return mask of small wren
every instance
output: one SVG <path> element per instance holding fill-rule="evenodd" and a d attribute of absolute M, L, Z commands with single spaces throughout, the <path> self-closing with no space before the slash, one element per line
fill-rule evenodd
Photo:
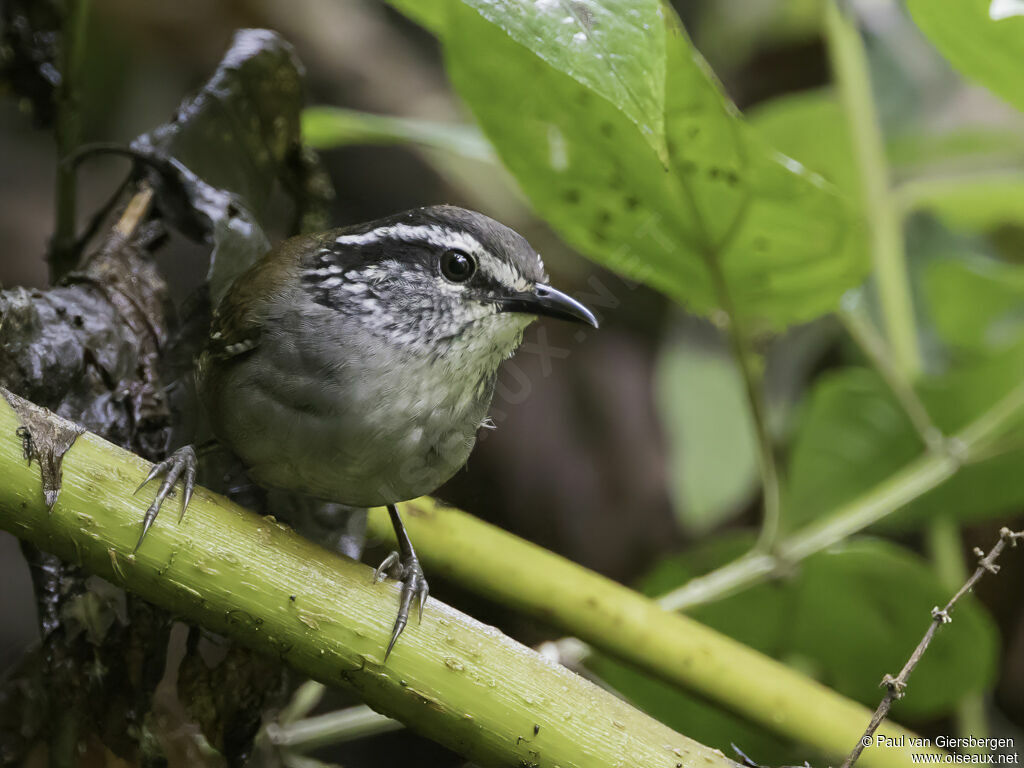
<path fill-rule="evenodd" d="M 241 458 L 253 480 L 263 486 L 302 493 L 321 500 L 362 507 L 387 505 L 400 549 L 386 557 L 374 577 L 393 571 L 403 582 L 399 609 L 385 659 L 404 628 L 414 599 L 421 613 L 429 589 L 395 504 L 433 492 L 466 463 L 491 403 L 499 364 L 517 349 L 526 326 L 541 314 L 598 326 L 588 308 L 549 285 L 540 256 L 521 235 L 487 216 L 450 205 L 411 210 L 381 220 L 286 240 L 237 279 L 214 312 L 211 333 L 197 366 L 199 392 L 217 438 Z M 166 496 L 180 477 L 184 482 L 183 515 L 195 479 L 195 453 L 187 446 L 155 466 L 144 483 L 163 473 L 164 480 L 144 519 L 140 544 Z"/>

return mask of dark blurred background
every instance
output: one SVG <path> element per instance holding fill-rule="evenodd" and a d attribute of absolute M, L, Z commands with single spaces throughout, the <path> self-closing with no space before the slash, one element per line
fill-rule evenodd
<path fill-rule="evenodd" d="M 493 416 L 498 429 L 484 433 L 467 467 L 437 494 L 462 508 L 624 583 L 633 582 L 661 557 L 701 538 L 699 526 L 681 524 L 670 481 L 664 398 L 655 397 L 665 349 L 681 340 L 720 355 L 720 342 L 711 326 L 681 316 L 663 297 L 646 288 L 631 286 L 567 248 L 532 214 L 508 177 L 488 165 L 415 148 L 356 146 L 323 153 L 337 193 L 332 218 L 335 225 L 364 221 L 413 206 L 449 202 L 481 210 L 521 231 L 543 255 L 553 282 L 571 293 L 609 296 L 600 331 L 577 341 L 573 328 L 553 323 L 530 328 L 526 340 L 549 345 L 549 355 L 522 351 L 503 374 Z M 448 86 L 434 39 L 385 5 L 371 0 L 242 0 L 139 3 L 128 0 L 96 0 L 89 20 L 83 140 L 125 142 L 167 119 L 183 96 L 205 82 L 238 27 L 275 28 L 292 42 L 307 69 L 308 101 L 378 113 L 450 121 L 470 120 Z M 824 85 L 829 79 L 827 56 L 817 31 L 812 2 L 707 0 L 676 4 L 688 29 L 742 110 L 777 95 Z M 0 286 L 47 286 L 46 247 L 53 228 L 54 148 L 51 134 L 37 129 L 25 107 L 9 97 L 0 101 Z M 1008 110 L 980 91 L 963 85 L 931 52 L 894 7 L 886 6 L 869 17 L 880 104 L 888 131 L 925 120 L 940 126 L 966 119 L 997 122 L 1008 120 Z M 1000 624 L 1006 656 L 998 693 L 1003 715 L 1024 728 L 1024 628 L 1019 586 L 1024 582 L 1024 558 L 1006 559 L 1004 574 L 981 591 Z M 803 381 L 836 361 L 839 334 L 827 319 L 773 343 L 768 381 L 783 422 L 799 403 Z M 13 538 L 0 531 L 0 676 L 37 636 L 28 572 Z M 532 644 L 553 636 L 552 631 L 433 579 L 432 593 Z M 79 179 L 80 221 L 111 192 L 127 169 L 123 160 L 101 159 L 86 165 Z M 387 735 L 329 754 L 347 766 L 387 765 L 410 749 L 411 736 Z M 203 265 L 201 249 L 174 240 L 160 258 L 172 285 L 185 285 Z M 754 524 L 759 508 L 753 488 L 735 503 L 732 525 Z M 417 749 L 417 765 L 459 765 L 455 758 L 424 741 Z M 966 545 L 991 543 L 997 524 L 967 530 Z"/>

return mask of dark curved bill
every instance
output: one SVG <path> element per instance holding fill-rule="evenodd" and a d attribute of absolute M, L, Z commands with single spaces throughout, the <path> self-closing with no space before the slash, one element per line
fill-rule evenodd
<path fill-rule="evenodd" d="M 566 294 L 548 285 L 540 284 L 533 291 L 516 294 L 497 301 L 502 311 L 523 313 L 585 323 L 598 329 L 598 323 L 593 313 L 582 304 Z"/>

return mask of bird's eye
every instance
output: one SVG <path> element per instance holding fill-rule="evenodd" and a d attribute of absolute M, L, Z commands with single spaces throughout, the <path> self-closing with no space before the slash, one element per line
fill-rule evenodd
<path fill-rule="evenodd" d="M 477 265 L 474 258 L 462 251 L 456 250 L 448 250 L 443 253 L 440 260 L 440 268 L 443 276 L 451 282 L 460 283 L 468 281 L 476 271 Z"/>

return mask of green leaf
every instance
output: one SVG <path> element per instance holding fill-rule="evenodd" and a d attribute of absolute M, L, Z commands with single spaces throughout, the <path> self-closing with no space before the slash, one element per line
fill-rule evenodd
<path fill-rule="evenodd" d="M 440 39 L 444 33 L 448 2 L 454 2 L 458 0 L 387 0 L 388 4 L 416 23 L 422 26 Z"/>
<path fill-rule="evenodd" d="M 551 0 L 461 0 L 541 59 L 607 100 L 630 119 L 638 128 L 645 141 L 661 155 L 665 155 L 665 26 L 661 0 Z"/>
<path fill-rule="evenodd" d="M 1024 267 L 1004 263 L 988 258 L 973 258 L 969 260 L 957 259 L 943 259 L 929 265 L 925 271 L 923 285 L 930 315 L 940 336 L 947 343 L 957 347 L 998 349 L 1019 342 L 1024 331 Z"/>
<path fill-rule="evenodd" d="M 756 440 L 741 376 L 734 361 L 723 349 L 702 345 L 694 339 L 679 337 L 666 344 L 660 357 L 655 380 L 656 396 L 667 440 L 669 487 L 679 522 L 689 533 L 702 534 L 738 513 L 752 499 L 758 488 Z"/>
<path fill-rule="evenodd" d="M 914 20 L 933 44 L 962 73 L 985 86 L 1018 108 L 1024 111 L 1024 82 L 1021 78 L 1021 63 L 1024 59 L 1024 17 L 1017 15 L 997 19 L 999 0 L 908 0 L 907 5 Z"/>
<path fill-rule="evenodd" d="M 884 674 L 898 672 L 929 626 L 931 607 L 944 604 L 950 596 L 939 584 L 935 572 L 922 558 L 898 546 L 881 540 L 859 539 L 806 559 L 787 580 L 759 586 L 692 611 L 694 618 L 754 648 L 794 666 L 841 693 L 872 707 L 881 699 L 878 682 Z M 989 614 L 972 598 L 953 609 L 954 622 L 938 634 L 910 681 L 906 697 L 894 709 L 897 718 L 922 719 L 950 713 L 966 694 L 985 690 L 996 669 L 998 635 Z M 725 750 L 731 741 L 729 716 L 703 704 L 704 712 L 687 696 L 651 683 L 639 673 L 599 660 L 590 664 L 600 676 L 630 700 L 671 726 L 683 729 L 702 742 Z M 646 594 L 662 593 L 736 557 L 752 540 L 732 535 L 660 564 L 641 586 Z M 776 755 L 785 746 L 770 741 L 737 720 L 738 732 L 757 739 L 751 749 L 765 749 Z"/>
<path fill-rule="evenodd" d="M 605 99 L 634 123 L 646 141 L 662 159 L 666 159 L 664 124 L 665 85 L 665 27 L 661 0 L 538 0 L 389 0 L 395 7 L 443 39 L 451 35 L 447 18 L 456 4 L 472 8 L 482 17 L 545 62 Z"/>
<path fill-rule="evenodd" d="M 950 229 L 981 232 L 1007 224 L 1024 225 L 1024 174 L 997 173 L 957 178 L 924 179 L 902 185 L 897 192 L 900 203 L 906 212 L 927 211 L 937 216 Z"/>
<path fill-rule="evenodd" d="M 836 97 L 830 90 L 816 90 L 782 96 L 763 103 L 748 113 L 750 123 L 772 146 L 825 178 L 855 202 L 857 198 L 858 173 L 854 160 L 848 122 Z"/>
<path fill-rule="evenodd" d="M 315 149 L 325 149 L 354 144 L 382 145 L 412 143 L 445 151 L 474 160 L 497 161 L 493 149 L 477 128 L 473 126 L 376 115 L 358 111 L 332 107 L 319 106 L 305 109 L 302 115 L 302 132 L 304 141 Z"/>
<path fill-rule="evenodd" d="M 730 303 L 739 315 L 775 327 L 814 318 L 834 309 L 842 292 L 861 281 L 867 267 L 859 225 L 833 187 L 767 146 L 742 121 L 683 32 L 671 23 L 668 30 L 665 127 L 670 161 L 667 170 L 634 125 L 608 102 L 533 56 L 473 13 L 455 6 L 445 36 L 446 62 L 454 85 L 536 209 L 571 245 L 611 268 L 656 287 L 697 312 L 707 314 Z"/>
<path fill-rule="evenodd" d="M 887 143 L 887 156 L 894 169 L 900 173 L 920 176 L 926 171 L 942 170 L 948 172 L 960 170 L 977 172 L 980 168 L 996 170 L 1024 163 L 1024 138 L 1015 131 L 986 128 L 965 128 L 943 133 L 936 133 L 920 130 L 905 132 L 891 138 Z"/>
<path fill-rule="evenodd" d="M 793 444 L 784 510 L 784 528 L 791 532 L 847 503 L 899 470 L 925 450 L 910 422 L 878 374 L 868 369 L 848 368 L 820 378 Z M 1018 471 L 1024 452 L 1020 447 L 999 456 L 962 467 L 954 477 L 879 523 L 881 529 L 896 530 L 919 526 L 938 515 L 949 515 L 965 523 L 1004 515 L 1024 503 L 1024 476 Z M 944 376 L 923 380 L 917 390 L 936 426 L 947 436 L 968 425 L 1024 379 L 1024 344 L 997 355 L 981 358 Z"/>
<path fill-rule="evenodd" d="M 923 448 L 912 424 L 879 375 L 873 370 L 862 368 L 847 368 L 820 376 L 813 390 L 790 454 L 788 482 L 783 507 L 784 529 L 793 531 L 847 502 L 876 485 L 922 452 Z"/>

